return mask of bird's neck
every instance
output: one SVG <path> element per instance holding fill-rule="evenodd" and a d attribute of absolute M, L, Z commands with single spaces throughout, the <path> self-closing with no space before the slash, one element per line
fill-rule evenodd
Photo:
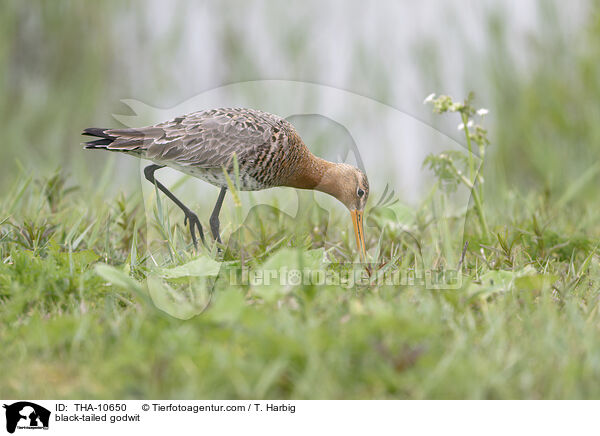
<path fill-rule="evenodd" d="M 299 170 L 294 172 L 294 175 L 287 181 L 286 186 L 302 189 L 308 189 L 317 190 L 335 196 L 338 191 L 339 178 L 337 176 L 339 164 L 331 162 L 313 155 L 310 151 L 306 150 L 307 152 L 300 161 Z"/>

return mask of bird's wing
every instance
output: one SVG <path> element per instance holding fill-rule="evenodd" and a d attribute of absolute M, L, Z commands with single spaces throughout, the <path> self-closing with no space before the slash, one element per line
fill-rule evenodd
<path fill-rule="evenodd" d="M 234 152 L 240 159 L 249 157 L 271 147 L 273 128 L 276 132 L 284 120 L 273 115 L 258 111 L 238 108 L 240 109 L 218 109 L 188 114 L 154 126 L 136 129 L 121 129 L 105 130 L 106 134 L 116 138 L 110 145 L 110 149 L 141 150 L 146 158 L 159 162 L 174 162 L 180 165 L 208 168 L 230 167 Z"/>

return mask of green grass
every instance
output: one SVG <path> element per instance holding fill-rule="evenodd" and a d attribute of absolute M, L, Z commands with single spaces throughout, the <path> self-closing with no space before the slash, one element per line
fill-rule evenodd
<path fill-rule="evenodd" d="M 163 275 L 159 287 L 169 283 L 173 297 L 205 284 L 209 278 L 176 273 L 165 280 L 164 268 L 208 258 L 208 252 L 194 254 L 179 211 L 162 201 L 155 217 L 149 216 L 150 228 L 168 225 L 169 244 L 158 242 L 165 254 L 162 264 L 153 267 L 146 255 L 147 232 L 141 194 L 105 200 L 102 187 L 73 189 L 55 175 L 39 182 L 21 176 L 1 203 L 2 219 L 0 282 L 0 343 L 2 348 L 0 398 L 434 398 L 598 398 L 600 394 L 600 316 L 597 305 L 600 270 L 593 233 L 599 230 L 593 216 L 554 210 L 536 198 L 512 199 L 515 216 L 504 224 L 501 216 L 489 217 L 495 237 L 480 247 L 478 231 L 464 234 L 469 243 L 465 256 L 463 285 L 459 290 L 436 291 L 417 286 L 299 286 L 288 289 L 228 285 L 226 280 L 217 281 L 208 310 L 186 321 L 165 314 L 148 299 L 148 277 Z M 298 261 L 297 253 L 313 253 L 322 248 L 332 260 L 343 260 L 355 250 L 345 214 L 333 219 L 340 224 L 326 238 L 336 246 L 331 248 L 318 233 L 280 240 L 279 227 L 288 228 L 280 215 L 263 216 L 265 231 L 255 236 L 244 261 L 251 270 Z M 408 242 L 390 226 L 389 237 L 380 238 L 378 226 L 370 226 L 367 233 L 369 246 L 381 253 L 377 263 L 391 262 L 398 267 L 409 266 L 416 260 Z M 420 206 L 412 231 L 423 244 L 423 257 L 440 263 L 439 228 L 428 204 Z M 448 221 L 445 238 L 456 238 L 464 221 Z M 327 268 L 313 255 L 315 268 Z M 200 296 L 201 306 L 207 302 L 207 293 Z M 452 244 L 461 246 L 463 240 L 451 240 Z M 477 222 L 470 212 L 467 222 Z M 385 222 L 385 213 L 375 221 Z"/>

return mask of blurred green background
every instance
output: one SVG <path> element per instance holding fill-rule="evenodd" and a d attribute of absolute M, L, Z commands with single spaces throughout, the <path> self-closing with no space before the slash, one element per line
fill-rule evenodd
<path fill-rule="evenodd" d="M 283 79 L 313 82 L 341 88 L 376 99 L 433 123 L 415 108 L 429 92 L 447 93 L 459 98 L 476 89 L 479 103 L 490 109 L 491 155 L 485 170 L 486 188 L 493 196 L 487 207 L 501 208 L 507 193 L 522 195 L 532 191 L 550 201 L 561 201 L 585 207 L 588 199 L 597 198 L 597 181 L 600 170 L 600 105 L 600 18 L 596 2 L 579 1 L 570 4 L 567 11 L 560 2 L 461 2 L 401 2 L 383 7 L 378 2 L 303 2 L 301 7 L 275 2 L 139 2 L 33 2 L 5 1 L 0 11 L 0 64 L 2 96 L 0 114 L 3 137 L 0 152 L 1 185 L 10 184 L 19 169 L 47 175 L 60 166 L 77 180 L 97 176 L 111 155 L 99 153 L 91 156 L 81 150 L 79 132 L 86 126 L 116 126 L 112 113 L 128 113 L 120 98 L 134 98 L 162 108 L 173 105 L 206 90 L 232 82 L 261 79 Z M 120 159 L 117 191 L 136 180 L 138 167 L 132 159 Z M 460 141 L 454 125 L 439 127 Z"/>

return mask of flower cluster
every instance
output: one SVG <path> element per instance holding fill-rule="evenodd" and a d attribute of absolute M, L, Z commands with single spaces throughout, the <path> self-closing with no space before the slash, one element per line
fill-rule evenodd
<path fill-rule="evenodd" d="M 465 132 L 468 142 L 472 141 L 476 143 L 479 149 L 479 154 L 482 159 L 485 152 L 485 148 L 489 143 L 487 136 L 487 130 L 481 125 L 475 123 L 474 118 L 476 115 L 482 119 L 490 112 L 485 108 L 476 109 L 473 105 L 474 93 L 471 92 L 463 102 L 454 102 L 450 96 L 445 95 L 441 95 L 437 97 L 435 93 L 428 95 L 423 102 L 424 104 L 433 103 L 433 109 L 435 113 L 442 114 L 448 112 L 458 112 L 461 116 L 462 122 L 458 124 L 457 129 Z"/>
<path fill-rule="evenodd" d="M 426 97 L 423 104 L 432 103 L 434 107 L 434 111 L 439 114 L 447 112 L 462 112 L 465 108 L 465 104 L 458 102 L 454 102 L 450 96 L 444 95 L 440 95 L 438 98 L 434 92 Z"/>
<path fill-rule="evenodd" d="M 442 187 L 450 191 L 455 189 L 459 184 L 463 184 L 471 191 L 474 201 L 474 205 L 480 220 L 482 230 L 485 234 L 489 233 L 483 210 L 483 191 L 482 186 L 484 181 L 481 173 L 476 173 L 472 144 L 476 144 L 479 150 L 479 156 L 483 165 L 485 157 L 485 150 L 489 143 L 487 136 L 487 131 L 482 125 L 475 122 L 475 117 L 482 119 L 490 112 L 486 108 L 475 109 L 473 103 L 474 95 L 472 91 L 463 102 L 454 102 L 450 96 L 442 95 L 436 97 L 435 93 L 428 95 L 424 100 L 423 104 L 432 104 L 434 112 L 438 114 L 449 113 L 458 113 L 461 118 L 461 123 L 457 127 L 459 131 L 464 131 L 468 149 L 468 153 L 457 151 L 428 156 L 424 163 L 435 173 Z"/>

